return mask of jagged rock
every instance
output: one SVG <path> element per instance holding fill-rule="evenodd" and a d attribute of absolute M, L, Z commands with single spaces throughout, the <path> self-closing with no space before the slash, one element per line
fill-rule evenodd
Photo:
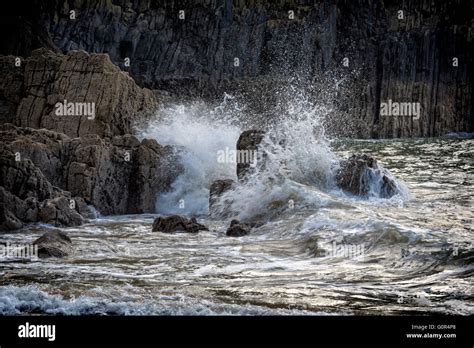
<path fill-rule="evenodd" d="M 11 155 L 18 154 L 23 159 L 29 159 L 50 184 L 46 190 L 51 191 L 53 186 L 70 192 L 71 197 L 82 197 L 86 205 L 92 205 L 101 213 L 106 215 L 115 214 L 153 212 L 156 197 L 159 193 L 167 191 L 182 169 L 172 147 L 159 145 L 155 140 L 146 139 L 140 142 L 137 138 L 131 135 L 117 136 L 110 141 L 93 134 L 73 139 L 61 133 L 41 129 L 21 128 L 7 124 L 0 126 L 0 143 L 2 147 L 9 150 Z M 4 172 L 4 178 L 8 181 L 11 174 Z M 95 215 L 87 210 L 82 212 L 89 216 Z M 37 202 L 44 201 L 42 197 Z"/>
<path fill-rule="evenodd" d="M 258 146 L 264 138 L 265 133 L 264 131 L 252 129 L 245 131 L 240 135 L 236 145 L 237 151 L 248 151 L 248 153 L 257 153 L 259 149 Z M 245 180 L 245 177 L 252 174 L 257 170 L 261 168 L 263 164 L 257 162 L 256 166 L 252 167 L 250 162 L 242 162 L 244 163 L 237 162 L 237 176 L 240 181 Z M 261 160 L 264 156 L 260 154 L 256 156 L 257 160 Z"/>
<path fill-rule="evenodd" d="M 111 63 L 108 54 L 88 53 L 84 51 L 70 51 L 65 55 L 42 48 L 32 52 L 31 56 L 25 59 L 21 67 L 14 67 L 15 57 L 9 56 L 0 58 L 0 72 L 8 84 L 4 83 L 0 84 L 0 100 L 4 100 L 4 106 L 0 108 L 0 118 L 21 127 L 44 128 L 57 131 L 73 137 L 91 134 L 109 137 L 131 133 L 134 122 L 141 120 L 148 115 L 156 105 L 156 100 L 151 90 L 139 88 L 130 76 Z M 94 115 L 77 115 L 61 116 L 56 114 L 56 103 L 94 103 Z"/>
<path fill-rule="evenodd" d="M 227 230 L 225 235 L 233 237 L 238 237 L 243 236 L 249 234 L 251 227 L 249 224 L 239 222 L 238 220 L 232 220 L 230 224 L 230 226 Z"/>
<path fill-rule="evenodd" d="M 39 220 L 48 223 L 53 224 L 57 226 L 75 226 L 83 224 L 84 218 L 75 210 L 75 206 L 71 207 L 71 200 L 64 196 L 60 197 L 44 201 L 40 206 L 38 214 Z"/>
<path fill-rule="evenodd" d="M 69 255 L 73 253 L 74 251 L 71 239 L 64 232 L 56 231 L 48 231 L 39 238 L 33 242 L 33 246 L 37 246 L 38 250 L 38 257 L 42 258 L 51 257 L 64 257 Z"/>
<path fill-rule="evenodd" d="M 14 153 L 3 147 L 0 151 L 0 230 L 14 230 L 22 227 L 24 223 L 41 221 L 59 226 L 72 226 L 81 224 L 84 220 L 84 216 L 91 216 L 91 211 L 82 199 L 72 197 L 70 193 L 53 186 L 43 174 L 33 163 L 29 158 L 17 158 Z"/>
<path fill-rule="evenodd" d="M 379 197 L 388 198 L 398 193 L 397 185 L 391 177 L 389 177 L 387 171 L 384 169 L 379 167 L 375 159 L 366 155 L 353 155 L 347 160 L 342 161 L 335 177 L 337 185 L 345 191 L 355 195 L 365 196 L 368 194 L 371 187 L 376 189 Z"/>
<path fill-rule="evenodd" d="M 198 223 L 194 217 L 188 220 L 187 218 L 177 215 L 173 215 L 166 217 L 159 217 L 154 220 L 153 225 L 152 232 L 162 232 L 166 233 L 177 232 L 181 232 L 196 233 L 201 230 L 208 230 L 206 226 Z"/>
<path fill-rule="evenodd" d="M 0 203 L 0 231 L 6 231 L 19 229 L 23 227 L 23 222 L 16 217 L 11 210 L 8 210 L 8 208 L 4 203 Z M 4 192 L 3 188 L 0 188 L 3 192 L 0 192 L 0 196 L 4 198 Z"/>
<path fill-rule="evenodd" d="M 209 204 L 209 212 L 211 216 L 215 217 L 220 216 L 222 217 L 226 215 L 223 211 L 217 207 L 217 203 L 220 201 L 222 194 L 232 188 L 235 182 L 231 179 L 225 179 L 223 180 L 217 180 L 212 183 L 210 187 Z M 224 207 L 220 207 L 225 211 L 227 211 L 229 207 L 229 202 L 224 202 Z"/>

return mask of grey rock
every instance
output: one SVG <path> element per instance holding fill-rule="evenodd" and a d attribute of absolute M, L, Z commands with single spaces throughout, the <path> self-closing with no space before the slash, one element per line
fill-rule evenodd
<path fill-rule="evenodd" d="M 226 232 L 226 235 L 232 237 L 238 237 L 243 236 L 249 234 L 251 227 L 249 224 L 239 222 L 238 220 L 232 220 L 229 227 Z"/>
<path fill-rule="evenodd" d="M 53 186 L 70 193 L 70 197 L 81 197 L 86 205 L 92 205 L 103 215 L 154 212 L 155 200 L 159 193 L 166 192 L 182 170 L 173 148 L 169 146 L 161 146 L 154 140 L 145 140 L 141 142 L 133 135 L 116 136 L 110 141 L 95 134 L 86 135 L 79 138 L 70 138 L 63 134 L 47 130 L 15 127 L 9 124 L 0 126 L 1 144 L 3 148 L 8 149 L 11 157 L 18 153 L 22 159 L 31 161 L 33 170 L 39 171 L 44 179 L 38 183 L 47 186 L 38 191 L 48 193 L 38 196 L 38 203 L 53 196 Z M 4 184 L 11 188 L 19 185 L 8 182 L 16 177 L 13 172 L 7 171 L 7 166 L 2 166 L 4 170 L 2 180 L 8 181 Z M 84 215 L 91 216 L 94 212 L 88 211 Z M 32 192 L 37 192 L 38 188 L 33 188 Z"/>
<path fill-rule="evenodd" d="M 63 196 L 47 200 L 42 203 L 39 208 L 38 216 L 41 221 L 52 224 L 56 226 L 76 226 L 81 225 L 84 221 L 83 216 L 78 213 L 75 209 L 75 207 L 71 207 L 71 200 L 64 196 Z"/>
<path fill-rule="evenodd" d="M 56 231 L 48 231 L 39 238 L 33 242 L 33 245 L 38 247 L 38 257 L 42 258 L 53 257 L 65 257 L 71 255 L 74 251 L 71 239 L 64 232 Z"/>
<path fill-rule="evenodd" d="M 375 187 L 378 191 L 379 197 L 388 198 L 398 193 L 397 186 L 395 182 L 388 174 L 385 169 L 380 168 L 374 158 L 366 155 L 352 155 L 349 159 L 342 161 L 335 177 L 337 185 L 345 191 L 355 195 L 366 196 L 369 192 L 370 186 Z"/>
<path fill-rule="evenodd" d="M 91 52 L 107 52 L 113 62 L 129 72 L 141 86 L 168 91 L 180 95 L 185 94 L 218 95 L 238 83 L 253 96 L 255 109 L 269 115 L 274 110 L 268 110 L 276 95 L 274 86 L 295 76 L 311 85 L 322 75 L 341 76 L 344 80 L 351 74 L 356 75 L 345 91 L 336 92 L 337 111 L 326 120 L 335 133 L 366 138 L 437 136 L 452 131 L 473 131 L 472 110 L 473 43 L 470 1 L 449 0 L 437 2 L 426 0 L 407 2 L 400 6 L 393 3 L 372 0 L 296 2 L 290 3 L 273 2 L 217 1 L 198 0 L 186 5 L 186 20 L 179 20 L 177 13 L 184 6 L 176 0 L 167 2 L 118 0 L 113 2 L 103 1 L 92 6 L 87 2 L 76 2 L 73 7 L 80 15 L 73 22 L 66 16 L 72 5 L 68 2 L 36 2 L 30 12 L 18 18 L 6 18 L 9 30 L 7 54 L 29 55 L 36 46 L 65 51 L 81 49 Z M 380 117 L 379 102 L 389 99 L 403 101 L 420 101 L 424 115 L 418 120 L 408 117 Z M 251 81 L 264 77 L 267 83 L 251 88 Z M 405 19 L 397 19 L 397 10 L 403 10 Z M 455 55 L 460 62 L 457 68 L 451 64 Z M 349 58 L 349 67 L 342 67 L 343 58 Z M 296 18 L 288 19 L 288 10 L 293 10 Z M 240 59 L 240 67 L 233 66 L 235 56 Z M 7 110 L 17 102 L 8 98 Z M 130 68 L 123 65 L 126 57 L 130 58 Z M 323 83 L 316 96 L 327 86 Z"/>

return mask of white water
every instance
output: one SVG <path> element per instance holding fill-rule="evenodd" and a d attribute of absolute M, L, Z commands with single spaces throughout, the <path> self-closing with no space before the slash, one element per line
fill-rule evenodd
<path fill-rule="evenodd" d="M 325 136 L 324 120 L 333 111 L 330 106 L 315 104 L 307 100 L 304 94 L 296 90 L 290 90 L 291 94 L 282 95 L 283 101 L 275 107 L 275 118 L 267 123 L 265 128 L 266 134 L 261 145 L 266 155 L 264 171 L 255 175 L 244 184 L 237 184 L 234 189 L 225 193 L 216 205 L 221 211 L 230 209 L 235 217 L 245 219 L 265 215 L 271 205 L 281 207 L 290 204 L 299 208 L 306 206 L 320 207 L 330 200 L 328 192 L 338 195 L 343 195 L 334 185 L 333 179 L 340 160 L 331 149 L 329 139 Z M 157 111 L 155 116 L 140 133 L 141 138 L 155 138 L 160 144 L 175 146 L 179 153 L 184 171 L 172 185 L 172 190 L 157 197 L 156 212 L 162 214 L 175 214 L 204 216 L 208 214 L 209 188 L 212 182 L 218 179 L 236 179 L 236 163 L 219 163 L 218 153 L 227 149 L 235 149 L 238 138 L 243 131 L 252 127 L 249 117 L 230 95 L 226 94 L 222 103 L 216 106 L 210 106 L 203 103 L 194 103 L 164 106 Z M 382 179 L 379 174 L 369 173 L 371 186 L 370 197 L 377 199 Z M 397 198 L 404 200 L 410 196 L 402 183 L 397 183 L 401 195 Z M 382 166 L 381 170 L 392 176 Z"/>
<path fill-rule="evenodd" d="M 225 178 L 236 178 L 235 165 L 231 163 L 217 163 L 218 151 L 227 148 L 233 149 L 241 132 L 239 128 L 215 117 L 220 109 L 212 109 L 202 104 L 193 104 L 189 105 L 174 105 L 158 110 L 156 117 L 140 135 L 144 138 L 153 138 L 163 145 L 173 145 L 178 149 L 185 172 L 173 183 L 171 192 L 164 194 L 157 198 L 156 207 L 157 212 L 168 214 L 173 213 L 200 215 L 208 213 L 209 187 L 214 180 Z"/>

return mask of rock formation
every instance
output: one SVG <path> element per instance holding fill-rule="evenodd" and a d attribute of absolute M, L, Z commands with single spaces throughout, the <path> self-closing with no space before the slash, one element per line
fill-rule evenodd
<path fill-rule="evenodd" d="M 250 226 L 244 223 L 241 223 L 237 220 L 232 220 L 229 227 L 226 232 L 226 235 L 232 237 L 238 237 L 243 236 L 249 234 L 250 230 Z"/>
<path fill-rule="evenodd" d="M 252 228 L 256 228 L 262 226 L 264 222 L 260 221 L 256 221 L 242 222 L 236 219 L 232 220 L 229 227 L 226 232 L 226 235 L 232 237 L 238 237 L 243 236 L 249 234 Z"/>
<path fill-rule="evenodd" d="M 0 156 L 0 231 L 20 228 L 26 223 L 40 221 L 60 226 L 80 225 L 86 219 L 95 217 L 94 208 L 103 215 L 154 212 L 155 200 L 159 193 L 167 191 L 181 170 L 174 150 L 169 146 L 162 146 L 152 139 L 139 140 L 131 134 L 136 123 L 143 122 L 156 105 L 156 101 L 150 90 L 139 88 L 132 78 L 112 64 L 107 54 L 91 54 L 81 51 L 71 51 L 65 55 L 44 49 L 37 49 L 16 68 L 13 56 L 0 57 L 0 142 L 2 149 Z M 95 117 L 72 115 L 57 115 L 57 103 L 92 103 Z"/>
<path fill-rule="evenodd" d="M 64 225 L 79 224 L 83 220 L 73 212 L 86 204 L 94 206 L 100 213 L 105 215 L 116 214 L 154 212 L 155 199 L 159 193 L 167 191 L 181 169 L 173 150 L 170 146 L 162 147 L 154 140 L 145 139 L 141 142 L 133 135 L 116 136 L 111 139 L 102 139 L 93 134 L 79 138 L 70 138 L 63 134 L 47 130 L 15 127 L 9 124 L 0 126 L 0 141 L 3 151 L 0 156 L 2 175 L 0 185 L 2 195 L 14 195 L 16 199 L 5 199 L 3 207 L 6 214 L 18 214 L 20 220 L 26 222 L 41 221 Z M 57 200 L 48 201 L 38 215 L 31 213 L 20 213 L 27 208 L 20 208 L 18 199 L 24 200 L 33 198 L 39 203 L 52 198 Z M 63 197 L 79 197 L 71 216 L 67 215 L 69 205 Z M 92 215 L 83 210 L 88 218 Z M 12 180 L 21 180 L 21 182 L 9 182 Z M 11 206 L 15 201 L 18 206 Z"/>
<path fill-rule="evenodd" d="M 336 181 L 337 185 L 347 192 L 356 195 L 363 196 L 367 196 L 371 190 L 376 190 L 373 193 L 382 198 L 388 198 L 398 193 L 397 185 L 385 169 L 379 167 L 375 159 L 366 155 L 352 155 L 349 159 L 341 161 L 340 167 L 336 174 Z"/>
<path fill-rule="evenodd" d="M 263 153 L 258 151 L 259 150 L 258 145 L 260 144 L 264 137 L 265 132 L 264 131 L 252 129 L 245 131 L 240 135 L 238 140 L 236 146 L 237 151 L 244 152 L 250 155 L 246 157 L 251 158 L 250 153 L 253 153 L 256 158 L 254 163 L 256 164 L 253 168 L 251 161 L 237 163 L 237 176 L 240 181 L 244 181 L 246 176 L 251 175 L 259 168 L 263 168 L 263 163 L 264 157 Z"/>
<path fill-rule="evenodd" d="M 224 213 L 229 211 L 229 202 L 220 202 L 224 205 L 219 205 L 221 198 L 223 193 L 231 189 L 235 182 L 231 179 L 226 179 L 224 180 L 217 180 L 212 183 L 210 187 L 209 202 L 209 212 L 211 216 L 216 217 L 223 217 L 227 214 Z"/>
<path fill-rule="evenodd" d="M 208 230 L 206 226 L 198 223 L 194 217 L 188 220 L 187 218 L 177 215 L 172 215 L 167 217 L 159 217 L 154 220 L 152 230 L 154 232 L 161 232 L 165 233 L 180 232 L 196 233 L 202 230 Z"/>
<path fill-rule="evenodd" d="M 79 225 L 83 222 L 84 218 L 92 215 L 91 211 L 80 197 L 72 197 L 70 193 L 53 186 L 30 159 L 18 159 L 14 153 L 3 147 L 0 153 L 0 230 L 12 230 L 20 228 L 26 223 L 40 221 L 53 224 L 57 226 L 64 226 Z"/>
<path fill-rule="evenodd" d="M 104 137 L 133 133 L 134 122 L 144 119 L 152 108 L 156 106 L 156 101 L 151 91 L 138 87 L 130 76 L 111 63 L 108 54 L 90 54 L 84 51 L 71 51 L 64 55 L 44 49 L 32 51 L 32 55 L 24 60 L 19 68 L 15 66 L 15 56 L 0 57 L 0 71 L 3 81 L 0 85 L 0 97 L 4 105 L 0 110 L 0 121 L 11 123 L 21 127 L 44 128 L 62 133 L 72 137 L 94 134 Z M 58 116 L 60 104 L 74 111 L 74 115 L 64 113 Z M 72 102 L 75 109 L 70 108 Z"/>

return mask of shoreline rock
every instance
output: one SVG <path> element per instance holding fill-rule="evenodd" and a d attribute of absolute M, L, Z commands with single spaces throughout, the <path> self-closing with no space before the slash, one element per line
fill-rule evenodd
<path fill-rule="evenodd" d="M 70 51 L 66 54 L 57 53 L 43 48 L 32 51 L 31 55 L 22 61 L 21 67 L 14 67 L 15 56 L 0 56 L 0 70 L 2 77 L 12 83 L 0 85 L 0 93 L 8 108 L 0 108 L 0 121 L 11 123 L 21 127 L 45 128 L 73 137 L 96 134 L 103 138 L 132 133 L 135 122 L 141 122 L 158 104 L 151 90 L 139 87 L 127 73 L 122 71 L 111 62 L 108 54 L 90 53 L 83 51 Z M 65 103 L 88 103 L 91 107 L 94 102 L 94 115 L 56 115 L 56 105 Z"/>
<path fill-rule="evenodd" d="M 352 155 L 349 159 L 341 161 L 340 167 L 337 172 L 335 178 L 337 185 L 346 192 L 363 197 L 369 194 L 371 187 L 376 189 L 380 198 L 389 198 L 398 193 L 396 182 L 390 177 L 385 169 L 379 167 L 376 159 L 364 154 L 364 155 L 356 154 L 358 155 Z"/>
<path fill-rule="evenodd" d="M 171 185 L 182 169 L 173 148 L 169 146 L 162 147 L 155 140 L 147 139 L 140 141 L 132 135 L 117 136 L 112 139 L 101 138 L 93 134 L 79 138 L 70 138 L 66 135 L 48 130 L 16 127 L 10 124 L 0 125 L 0 144 L 3 148 L 0 152 L 0 230 L 8 230 L 20 228 L 25 223 L 43 221 L 59 226 L 70 226 L 79 224 L 95 215 L 88 205 L 94 206 L 101 214 L 108 215 L 132 213 L 152 213 L 157 195 L 170 189 Z M 67 208 L 70 204 L 60 197 L 75 201 L 72 208 Z"/>
<path fill-rule="evenodd" d="M 259 149 L 259 145 L 262 141 L 265 135 L 265 131 L 254 129 L 244 131 L 240 136 L 238 140 L 236 146 L 237 151 L 242 153 L 247 151 L 247 154 L 253 153 L 256 157 L 256 166 L 252 168 L 251 163 L 245 162 L 243 163 L 239 162 L 237 163 L 236 172 L 239 181 L 245 181 L 246 177 L 253 174 L 263 166 L 262 160 L 263 156 L 258 153 Z"/>
<path fill-rule="evenodd" d="M 187 219 L 187 218 L 177 215 L 172 215 L 165 217 L 159 217 L 155 219 L 153 223 L 152 232 L 158 232 L 169 233 L 178 232 L 197 233 L 201 230 L 208 230 L 207 227 L 197 222 L 196 218 Z"/>
<path fill-rule="evenodd" d="M 242 222 L 238 220 L 234 219 L 230 222 L 230 225 L 226 232 L 226 235 L 232 237 L 239 237 L 250 234 L 251 229 L 261 226 L 264 223 L 259 221 L 246 222 Z"/>

